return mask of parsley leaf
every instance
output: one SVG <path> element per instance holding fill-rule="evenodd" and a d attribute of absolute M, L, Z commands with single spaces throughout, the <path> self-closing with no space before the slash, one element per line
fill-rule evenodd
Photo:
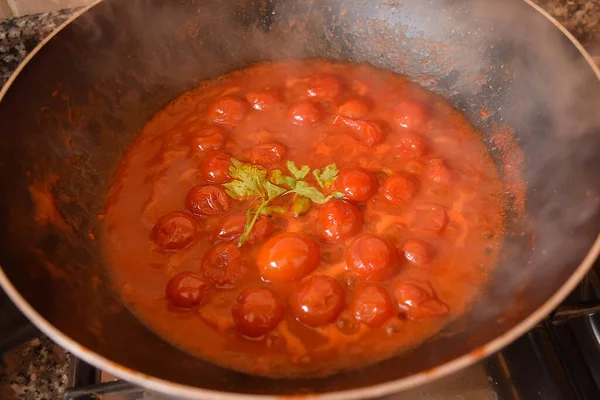
<path fill-rule="evenodd" d="M 282 171 L 280 170 L 273 170 L 271 173 L 271 182 L 272 182 L 277 185 L 284 185 L 292 189 L 296 186 L 296 179 L 293 178 L 288 176 L 283 175 Z"/>
<path fill-rule="evenodd" d="M 232 157 L 232 165 L 229 169 L 232 181 L 222 184 L 225 188 L 228 195 L 237 200 L 259 200 L 260 204 L 248 209 L 246 215 L 246 225 L 238 243 L 240 247 L 249 237 L 256 223 L 261 215 L 281 214 L 287 212 L 288 208 L 281 206 L 272 206 L 271 202 L 278 197 L 290 194 L 295 194 L 292 206 L 295 215 L 301 215 L 309 210 L 311 201 L 317 204 L 323 204 L 334 198 L 340 198 L 344 195 L 337 191 L 325 196 L 320 190 L 304 180 L 310 172 L 310 167 L 304 166 L 298 168 L 294 162 L 290 160 L 286 164 L 289 171 L 293 176 L 284 175 L 281 170 L 274 170 L 270 173 L 263 167 L 242 162 Z M 327 165 L 322 171 L 316 170 L 312 172 L 321 187 L 328 188 L 333 184 L 338 175 L 336 164 Z"/>
<path fill-rule="evenodd" d="M 325 167 L 321 170 L 317 169 L 313 170 L 313 174 L 316 179 L 319 186 L 323 188 L 327 188 L 331 187 L 337 178 L 339 174 L 336 164 L 330 164 Z"/>
<path fill-rule="evenodd" d="M 302 166 L 299 170 L 293 161 L 289 160 L 286 164 L 288 169 L 296 180 L 301 180 L 305 178 L 308 174 L 310 172 L 310 168 L 306 165 Z"/>

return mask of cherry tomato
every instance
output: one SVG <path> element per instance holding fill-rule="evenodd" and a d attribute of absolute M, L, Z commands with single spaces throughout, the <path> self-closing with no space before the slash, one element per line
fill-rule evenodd
<path fill-rule="evenodd" d="M 428 168 L 428 174 L 431 180 L 437 183 L 442 185 L 446 185 L 450 183 L 452 179 L 452 174 L 447 166 L 443 160 L 438 158 L 434 158 L 429 161 Z"/>
<path fill-rule="evenodd" d="M 186 197 L 185 203 L 188 210 L 194 214 L 202 216 L 212 216 L 222 214 L 228 211 L 231 206 L 231 200 L 222 186 L 205 185 L 203 186 L 196 186 L 189 191 Z"/>
<path fill-rule="evenodd" d="M 198 235 L 198 224 L 196 218 L 184 212 L 176 211 L 159 218 L 151 232 L 151 237 L 155 244 L 166 250 L 177 250 L 185 247 L 195 241 Z"/>
<path fill-rule="evenodd" d="M 322 238 L 328 241 L 333 241 L 344 240 L 357 234 L 361 229 L 363 225 L 363 216 L 361 210 L 355 205 L 342 200 L 332 200 L 320 207 L 318 211 L 318 217 L 319 231 Z"/>
<path fill-rule="evenodd" d="M 340 284 L 334 279 L 328 276 L 322 275 L 314 275 L 302 282 L 293 293 L 290 300 L 290 307 L 296 318 L 305 324 L 314 327 L 322 326 L 335 321 L 344 308 L 346 295 L 344 290 Z"/>
<path fill-rule="evenodd" d="M 367 201 L 374 196 L 377 191 L 378 182 L 376 178 L 372 173 L 361 168 L 348 168 L 341 171 L 335 183 L 336 188 L 343 193 L 347 199 L 358 202 L 362 202 Z"/>
<path fill-rule="evenodd" d="M 227 95 L 218 98 L 212 103 L 209 109 L 208 114 L 209 119 L 216 123 L 227 125 L 234 125 L 242 121 L 246 116 L 250 110 L 249 104 L 243 99 L 237 96 L 231 95 Z"/>
<path fill-rule="evenodd" d="M 335 99 L 343 93 L 343 85 L 340 79 L 332 75 L 323 75 L 310 78 L 307 84 L 307 96 L 322 99 Z"/>
<path fill-rule="evenodd" d="M 399 280 L 394 287 L 394 294 L 399 308 L 409 319 L 416 320 L 434 317 L 440 317 L 446 315 L 449 311 L 448 306 L 441 301 L 436 295 L 430 283 L 426 282 L 411 280 Z"/>
<path fill-rule="evenodd" d="M 365 234 L 353 240 L 346 252 L 346 265 L 349 270 L 358 274 L 362 279 L 372 281 L 384 281 L 390 278 L 396 273 L 398 266 L 398 253 L 395 247 L 386 239 L 382 237 L 370 234 Z"/>
<path fill-rule="evenodd" d="M 425 204 L 417 206 L 415 213 L 410 226 L 415 230 L 425 233 L 434 234 L 439 234 L 444 230 L 448 223 L 448 216 L 445 208 L 439 205 L 431 204 Z"/>
<path fill-rule="evenodd" d="M 379 327 L 385 323 L 394 313 L 394 306 L 386 290 L 380 286 L 370 284 L 359 286 L 355 292 L 352 302 L 352 309 L 356 320 L 370 327 Z"/>
<path fill-rule="evenodd" d="M 195 133 L 191 140 L 192 147 L 198 149 L 202 151 L 215 151 L 221 149 L 225 145 L 227 134 L 227 132 L 221 127 L 213 125 L 208 126 L 204 127 Z"/>
<path fill-rule="evenodd" d="M 431 260 L 431 252 L 429 244 L 422 240 L 415 239 L 411 239 L 404 242 L 402 246 L 402 251 L 406 259 L 412 263 L 416 265 L 423 265 L 428 264 Z"/>
<path fill-rule="evenodd" d="M 398 126 L 404 129 L 417 130 L 423 126 L 429 120 L 429 112 L 424 104 L 411 101 L 404 101 L 396 106 L 393 111 L 393 119 Z"/>
<path fill-rule="evenodd" d="M 412 132 L 405 132 L 398 135 L 395 146 L 397 153 L 402 156 L 409 158 L 417 158 L 421 157 L 425 155 L 429 152 L 429 147 L 425 139 L 422 135 Z"/>
<path fill-rule="evenodd" d="M 269 90 L 262 90 L 248 93 L 246 96 L 247 101 L 251 104 L 253 108 L 259 111 L 269 111 L 274 109 L 280 104 L 281 100 L 279 95 L 277 92 Z"/>
<path fill-rule="evenodd" d="M 293 104 L 290 108 L 289 113 L 292 122 L 296 125 L 303 126 L 311 126 L 315 125 L 320 122 L 323 118 L 323 111 L 319 105 L 309 101 L 304 101 Z"/>
<path fill-rule="evenodd" d="M 233 243 L 225 243 L 217 245 L 206 251 L 202 260 L 202 275 L 218 288 L 232 288 L 247 272 L 245 261 L 242 256 L 241 250 Z"/>
<path fill-rule="evenodd" d="M 359 120 L 365 118 L 369 112 L 370 107 L 365 101 L 358 99 L 351 99 L 342 104 L 338 109 L 338 115 L 349 118 Z"/>
<path fill-rule="evenodd" d="M 189 308 L 200 305 L 204 301 L 208 287 L 208 285 L 202 277 L 198 274 L 190 272 L 182 272 L 171 279 L 166 286 L 166 295 L 168 300 L 173 306 L 183 308 Z"/>
<path fill-rule="evenodd" d="M 221 152 L 215 152 L 205 157 L 202 161 L 200 167 L 202 174 L 207 181 L 213 183 L 223 183 L 231 179 L 229 172 L 229 167 L 232 166 L 231 159 L 232 157 L 228 154 Z"/>
<path fill-rule="evenodd" d="M 260 337 L 275 329 L 284 316 L 284 306 L 283 302 L 278 295 L 268 288 L 262 287 L 251 287 L 242 291 L 239 295 L 236 303 L 232 308 L 232 315 L 238 330 L 244 335 L 253 338 Z"/>
<path fill-rule="evenodd" d="M 311 239 L 303 234 L 290 232 L 277 235 L 266 241 L 261 247 L 257 256 L 257 265 L 263 279 L 267 281 L 278 282 L 288 282 L 300 279 L 317 268 L 320 262 L 320 250 L 318 245 Z"/>
<path fill-rule="evenodd" d="M 381 143 L 385 138 L 385 134 L 380 124 L 373 121 L 368 121 L 356 120 L 340 116 L 336 116 L 333 121 L 334 125 L 342 126 L 350 130 L 355 138 L 357 140 L 365 147 L 369 148 Z"/>
<path fill-rule="evenodd" d="M 273 164 L 281 161 L 285 158 L 286 152 L 286 148 L 280 143 L 273 142 L 271 143 L 266 143 L 255 146 L 250 150 L 250 160 L 252 164 L 265 165 Z"/>
<path fill-rule="evenodd" d="M 224 218 L 220 225 L 215 232 L 212 240 L 231 241 L 237 241 L 243 233 L 246 225 L 246 214 L 241 212 L 231 214 Z M 270 236 L 273 232 L 274 228 L 272 223 L 267 217 L 261 217 L 255 224 L 247 242 L 252 243 L 260 242 Z"/>
<path fill-rule="evenodd" d="M 383 196 L 390 202 L 396 204 L 400 204 L 410 200 L 417 194 L 417 185 L 411 177 L 403 174 L 394 174 L 385 179 L 383 186 Z"/>

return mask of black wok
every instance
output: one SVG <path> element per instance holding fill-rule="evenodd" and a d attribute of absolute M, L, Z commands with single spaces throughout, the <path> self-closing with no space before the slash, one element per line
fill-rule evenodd
<path fill-rule="evenodd" d="M 44 332 L 81 358 L 129 381 L 170 394 L 204 398 L 313 393 L 329 399 L 372 397 L 412 387 L 461 368 L 511 342 L 551 311 L 572 289 L 589 268 L 599 252 L 600 90 L 599 74 L 579 45 L 554 21 L 526 1 L 444 0 L 437 1 L 329 0 L 314 1 L 242 0 L 107 0 L 94 5 L 40 47 L 4 90 L 0 108 L 0 284 L 21 310 Z M 493 141 L 495 131 L 512 132 L 525 156 L 522 174 L 527 184 L 527 216 L 507 209 L 509 231 L 502 257 L 483 299 L 440 334 L 414 350 L 378 364 L 320 379 L 274 380 L 224 369 L 187 355 L 146 329 L 122 304 L 108 281 L 95 232 L 101 224 L 105 195 L 118 160 L 144 123 L 170 100 L 202 80 L 264 60 L 311 57 L 363 62 L 404 74 L 447 98 L 479 128 L 502 174 L 509 174 L 505 158 L 515 152 Z"/>

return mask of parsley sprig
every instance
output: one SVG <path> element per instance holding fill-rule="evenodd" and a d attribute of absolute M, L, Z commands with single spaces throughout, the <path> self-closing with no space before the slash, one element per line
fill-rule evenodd
<path fill-rule="evenodd" d="M 293 210 L 297 215 L 306 210 L 307 199 L 317 204 L 323 204 L 332 199 L 344 197 L 341 192 L 335 191 L 327 195 L 323 194 L 320 190 L 305 180 L 311 170 L 308 166 L 297 167 L 293 161 L 287 161 L 286 165 L 291 177 L 280 170 L 274 170 L 269 173 L 263 167 L 242 162 L 232 157 L 232 166 L 228 169 L 233 181 L 223 184 L 229 196 L 237 200 L 256 200 L 260 202 L 257 206 L 248 208 L 246 215 L 246 223 L 244 231 L 239 240 L 238 246 L 242 245 L 249 237 L 260 216 L 286 212 L 287 208 L 270 205 L 274 199 L 294 193 L 294 205 L 303 204 L 303 210 Z M 332 186 L 339 173 L 335 164 L 330 164 L 321 170 L 313 169 L 313 174 L 320 187 L 327 189 Z"/>

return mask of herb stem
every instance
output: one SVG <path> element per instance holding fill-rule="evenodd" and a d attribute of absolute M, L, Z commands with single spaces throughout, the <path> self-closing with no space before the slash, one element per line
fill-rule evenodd
<path fill-rule="evenodd" d="M 257 221 L 261 214 L 263 209 L 270 204 L 271 200 L 266 200 L 258 207 L 251 221 L 246 227 L 245 231 L 244 232 L 240 238 L 237 247 L 241 247 L 248 238 Z"/>

